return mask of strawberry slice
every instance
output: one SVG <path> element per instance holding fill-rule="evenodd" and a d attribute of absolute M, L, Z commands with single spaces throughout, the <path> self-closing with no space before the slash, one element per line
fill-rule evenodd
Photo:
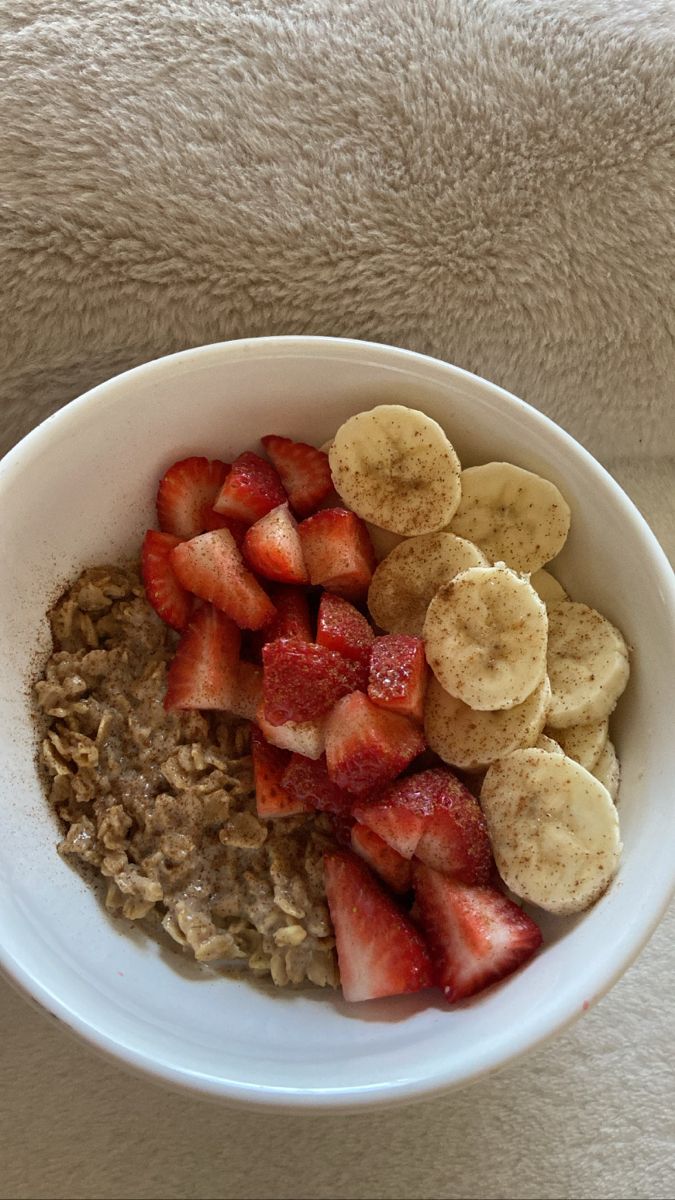
<path fill-rule="evenodd" d="M 349 814 L 353 798 L 339 788 L 329 777 L 324 756 L 314 761 L 300 754 L 294 753 L 284 772 L 282 784 L 290 796 L 305 803 L 312 809 L 331 812 L 339 816 Z"/>
<path fill-rule="evenodd" d="M 182 539 L 188 539 L 198 535 L 211 527 L 208 522 L 214 519 L 212 507 L 230 469 L 229 465 L 219 460 L 209 461 L 206 457 L 192 456 L 174 463 L 160 480 L 156 502 L 158 519 L 161 530 L 172 534 Z"/>
<path fill-rule="evenodd" d="M 436 768 L 415 773 L 390 785 L 383 794 L 370 804 L 355 805 L 354 815 L 406 858 L 416 857 L 437 870 L 467 884 L 483 884 L 489 882 L 492 865 L 492 854 L 486 823 L 479 804 L 464 785 L 446 768 Z"/>
<path fill-rule="evenodd" d="M 316 639 L 317 643 L 340 653 L 345 657 L 351 658 L 368 666 L 375 637 L 373 630 L 368 621 L 350 602 L 341 597 L 330 592 L 324 592 L 321 597 L 318 614 L 317 635 Z"/>
<path fill-rule="evenodd" d="M 284 503 L 268 513 L 247 530 L 243 544 L 243 555 L 253 569 L 264 578 L 283 583 L 309 583 L 309 576 L 305 564 L 297 524 L 288 507 L 288 503 Z"/>
<path fill-rule="evenodd" d="M 163 621 L 179 631 L 186 627 L 192 610 L 193 599 L 189 592 L 181 585 L 172 566 L 171 553 L 180 542 L 180 538 L 169 533 L 148 530 L 143 541 L 141 560 L 141 571 L 147 599 Z"/>
<path fill-rule="evenodd" d="M 238 664 L 235 687 L 230 709 L 233 715 L 253 721 L 262 702 L 262 668 L 242 659 Z"/>
<path fill-rule="evenodd" d="M 203 605 L 193 615 L 179 642 L 174 658 L 169 666 L 164 706 L 167 711 L 182 709 L 210 709 L 229 710 L 235 693 L 241 631 L 227 616 L 211 605 Z"/>
<path fill-rule="evenodd" d="M 180 584 L 196 595 L 211 602 L 230 616 L 240 628 L 257 629 L 271 621 L 275 614 L 274 606 L 253 575 L 247 570 L 231 533 L 225 528 L 200 535 L 176 546 L 171 553 L 172 564 Z"/>
<path fill-rule="evenodd" d="M 313 721 L 299 723 L 295 722 L 286 722 L 279 725 L 272 725 L 265 719 L 262 705 L 261 704 L 255 716 L 255 721 L 268 742 L 273 745 L 312 759 L 319 759 L 325 750 L 325 718 Z"/>
<path fill-rule="evenodd" d="M 423 640 L 417 637 L 401 634 L 389 634 L 375 639 L 371 652 L 368 695 L 374 703 L 422 723 L 424 712 L 424 701 L 428 677 L 428 671 Z"/>
<path fill-rule="evenodd" d="M 283 786 L 282 778 L 290 757 L 288 752 L 269 745 L 258 730 L 253 729 L 252 733 L 251 746 L 252 762 L 256 796 L 256 808 L 258 816 L 262 818 L 274 818 L 295 815 L 312 810 L 311 806 L 290 796 Z"/>
<path fill-rule="evenodd" d="M 306 590 L 299 587 L 285 586 L 270 587 L 270 597 L 276 609 L 276 616 L 264 632 L 264 642 L 286 638 L 309 642 L 313 641 L 309 604 Z"/>
<path fill-rule="evenodd" d="M 288 499 L 278 474 L 274 467 L 254 452 L 244 452 L 234 462 L 214 502 L 213 506 L 216 512 L 251 525 Z"/>
<path fill-rule="evenodd" d="M 326 896 L 335 933 L 339 968 L 343 993 L 346 1000 L 357 1001 L 416 992 L 430 986 L 433 981 L 433 972 L 428 951 L 420 933 L 381 886 L 363 862 L 349 851 L 335 850 L 324 854 Z"/>
<path fill-rule="evenodd" d="M 392 891 L 403 895 L 411 889 L 411 863 L 395 851 L 381 838 L 365 825 L 355 823 L 351 829 L 351 847 L 369 866 L 378 875 L 385 881 Z"/>
<path fill-rule="evenodd" d="M 425 743 L 422 732 L 404 717 L 377 707 L 361 692 L 355 691 L 337 702 L 330 713 L 326 727 L 326 755 L 329 775 L 340 787 L 358 797 L 391 781 L 424 749 Z"/>
<path fill-rule="evenodd" d="M 364 600 L 375 566 L 375 555 L 366 526 L 354 513 L 340 508 L 332 508 L 323 510 L 301 522 L 298 528 L 301 539 L 304 556 L 311 582 L 352 600 Z"/>
<path fill-rule="evenodd" d="M 275 435 L 268 435 L 261 438 L 261 442 L 272 463 L 278 472 L 293 509 L 301 516 L 307 516 L 315 511 L 332 489 L 332 479 L 327 454 L 310 445 Z"/>
<path fill-rule="evenodd" d="M 322 646 L 290 639 L 280 639 L 263 646 L 263 676 L 264 716 L 269 723 L 280 724 L 289 721 L 298 722 L 311 721 L 326 714 L 339 698 L 363 686 L 367 671 L 362 665 Z"/>
<path fill-rule="evenodd" d="M 450 1003 L 472 995 L 513 972 L 530 958 L 542 943 L 542 934 L 535 922 L 504 894 L 490 887 L 468 887 L 441 874 L 422 864 L 413 864 L 413 875 L 417 913 L 428 940 L 437 980 Z"/>

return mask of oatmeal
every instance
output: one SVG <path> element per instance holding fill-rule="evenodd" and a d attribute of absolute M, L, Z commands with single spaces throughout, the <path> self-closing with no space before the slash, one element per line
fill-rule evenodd
<path fill-rule="evenodd" d="M 218 713 L 164 711 L 167 669 L 178 639 L 149 606 L 136 567 L 106 567 L 86 570 L 50 612 L 54 651 L 35 690 L 44 736 L 40 755 L 48 781 L 49 798 L 66 832 L 58 848 L 63 856 L 79 858 L 107 880 L 105 903 L 110 912 L 135 921 L 156 913 L 167 933 L 199 962 L 238 961 L 260 975 L 270 974 L 276 985 L 311 983 L 336 986 L 338 979 L 333 932 L 325 898 L 322 855 L 332 841 L 327 817 L 318 813 L 265 821 L 257 816 L 249 746 L 249 723 Z"/>

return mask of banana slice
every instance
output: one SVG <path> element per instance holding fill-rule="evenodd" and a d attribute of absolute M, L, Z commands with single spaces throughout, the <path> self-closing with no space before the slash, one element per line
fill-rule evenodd
<path fill-rule="evenodd" d="M 386 631 L 421 636 L 428 605 L 441 586 L 469 567 L 488 564 L 480 549 L 448 532 L 439 532 L 408 539 L 399 543 L 377 567 L 372 578 L 368 595 L 368 606 L 374 621 Z"/>
<path fill-rule="evenodd" d="M 567 594 L 561 584 L 547 570 L 541 569 L 531 574 L 530 583 L 535 589 L 542 600 L 548 605 L 568 598 Z"/>
<path fill-rule="evenodd" d="M 553 692 L 547 722 L 552 729 L 557 730 L 603 720 L 609 716 L 627 683 L 629 675 L 629 660 L 627 647 L 621 634 L 610 622 L 595 610 L 583 604 L 567 600 L 549 607 L 548 672 Z"/>
<path fill-rule="evenodd" d="M 547 619 L 545 606 L 527 580 L 501 564 L 491 567 L 474 567 L 462 572 L 438 591 L 429 605 L 423 629 L 427 659 L 442 688 L 472 708 L 485 711 L 511 708 L 522 703 L 541 682 L 546 673 Z"/>
<path fill-rule="evenodd" d="M 607 789 L 590 773 L 567 757 L 537 749 L 519 750 L 490 767 L 481 788 L 480 801 L 487 823 L 497 868 L 508 887 L 518 896 L 554 913 L 565 915 L 585 910 L 604 892 L 617 869 L 621 848 L 617 813 Z"/>
<path fill-rule="evenodd" d="M 446 693 L 433 675 L 430 680 L 426 698 L 424 719 L 425 733 L 429 747 L 447 763 L 468 771 L 479 770 L 520 748 L 532 746 L 536 741 L 544 725 L 550 692 L 547 676 L 524 702 L 512 708 L 490 712 L 471 709 L 460 700 Z"/>
<path fill-rule="evenodd" d="M 421 412 L 398 405 L 382 405 L 349 418 L 338 430 L 328 455 L 335 488 L 346 504 L 360 517 L 392 532 L 407 536 L 438 531 L 450 522 L 459 504 L 461 467 L 454 449 L 439 424 Z"/>
<path fill-rule="evenodd" d="M 376 559 L 380 563 L 392 550 L 404 540 L 402 535 L 388 531 L 368 521 L 364 522 L 368 530 L 375 553 Z"/>
<path fill-rule="evenodd" d="M 565 754 L 558 742 L 545 734 L 541 734 L 532 748 L 544 750 L 548 752 L 560 755 Z"/>
<path fill-rule="evenodd" d="M 608 738 L 599 758 L 593 768 L 592 773 L 606 788 L 615 803 L 619 792 L 621 774 L 619 761 L 613 744 Z"/>
<path fill-rule="evenodd" d="M 554 735 L 559 745 L 567 756 L 573 759 L 587 770 L 592 772 L 603 750 L 608 738 L 608 720 L 604 719 L 586 724 L 570 726 L 564 729 L 550 730 Z"/>
<path fill-rule="evenodd" d="M 464 470 L 461 476 L 461 501 L 450 525 L 453 532 L 476 543 L 492 562 L 502 561 L 520 572 L 535 572 L 558 554 L 566 540 L 570 523 L 570 509 L 557 487 L 546 479 L 508 463 L 494 462 Z"/>

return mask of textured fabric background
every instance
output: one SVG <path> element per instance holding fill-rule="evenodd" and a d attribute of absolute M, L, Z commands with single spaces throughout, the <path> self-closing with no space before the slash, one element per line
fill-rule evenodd
<path fill-rule="evenodd" d="M 61 403 L 123 368 L 177 348 L 234 336 L 301 331 L 372 338 L 424 350 L 492 378 L 553 415 L 606 463 L 642 509 L 675 558 L 675 315 L 675 7 L 650 0 L 17 0 L 0 9 L 0 452 Z M 555 1042 L 501 1074 L 447 1098 L 387 1112 L 314 1119 L 233 1112 L 162 1090 L 95 1057 L 0 983 L 0 1195 L 5 1198 L 421 1198 L 665 1198 L 675 1194 L 673 995 L 675 914 L 670 914 L 638 963 L 596 1010 Z"/>

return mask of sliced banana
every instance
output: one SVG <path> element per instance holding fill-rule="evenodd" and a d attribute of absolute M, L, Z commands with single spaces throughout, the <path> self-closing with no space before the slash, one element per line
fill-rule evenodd
<path fill-rule="evenodd" d="M 550 693 L 549 683 L 546 677 L 524 702 L 512 708 L 490 712 L 474 710 L 455 697 L 448 694 L 432 675 L 427 691 L 424 720 L 425 732 L 429 747 L 447 763 L 468 771 L 479 770 L 520 748 L 532 746 L 539 736 L 544 725 Z"/>
<path fill-rule="evenodd" d="M 369 611 L 377 625 L 389 632 L 421 636 L 429 603 L 442 585 L 448 582 L 460 572 L 472 566 L 486 565 L 487 561 L 481 551 L 471 543 L 446 532 L 438 532 L 400 541 L 377 567 L 372 578 L 368 594 Z"/>
<path fill-rule="evenodd" d="M 364 522 L 368 530 L 375 553 L 376 559 L 380 563 L 392 550 L 404 540 L 402 535 L 388 531 L 368 521 Z"/>
<path fill-rule="evenodd" d="M 615 803 L 619 792 L 621 774 L 619 761 L 613 744 L 608 738 L 601 754 L 593 768 L 592 773 L 606 788 Z"/>
<path fill-rule="evenodd" d="M 592 772 L 603 750 L 608 738 L 608 720 L 604 719 L 581 725 L 576 725 L 563 729 L 551 730 L 561 748 L 566 755 L 576 761 L 587 770 Z"/>
<path fill-rule="evenodd" d="M 544 750 L 548 752 L 560 755 L 565 754 L 558 742 L 545 734 L 541 734 L 532 748 Z"/>
<path fill-rule="evenodd" d="M 629 660 L 627 647 L 620 632 L 597 611 L 583 604 L 567 600 L 549 606 L 548 672 L 552 690 L 551 704 L 547 720 L 548 725 L 556 730 L 603 720 L 609 716 L 627 683 L 629 675 Z"/>
<path fill-rule="evenodd" d="M 537 592 L 540 597 L 547 605 L 568 598 L 565 590 L 555 577 L 546 570 L 541 569 L 531 574 L 530 582 Z"/>
<path fill-rule="evenodd" d="M 546 479 L 509 463 L 493 462 L 464 470 L 461 476 L 461 501 L 451 523 L 452 531 L 476 543 L 492 562 L 502 561 L 520 572 L 536 572 L 559 553 L 566 540 L 570 523 L 570 509 L 557 487 Z"/>
<path fill-rule="evenodd" d="M 462 572 L 438 591 L 429 605 L 423 629 L 427 659 L 442 688 L 472 708 L 485 711 L 511 708 L 522 703 L 542 681 L 546 672 L 547 618 L 545 606 L 527 580 L 501 564 L 491 567 L 474 567 Z"/>
<path fill-rule="evenodd" d="M 335 488 L 346 504 L 360 517 L 392 532 L 408 536 L 441 530 L 452 519 L 460 500 L 460 464 L 454 449 L 439 424 L 423 413 L 400 405 L 382 405 L 349 418 L 338 430 L 329 452 L 329 460 Z"/>
<path fill-rule="evenodd" d="M 590 773 L 566 756 L 535 749 L 517 751 L 489 767 L 481 789 L 480 801 L 487 823 L 497 868 L 507 886 L 518 896 L 554 913 L 565 915 L 585 910 L 605 891 L 618 866 L 621 848 L 617 813 L 607 789 Z"/>

